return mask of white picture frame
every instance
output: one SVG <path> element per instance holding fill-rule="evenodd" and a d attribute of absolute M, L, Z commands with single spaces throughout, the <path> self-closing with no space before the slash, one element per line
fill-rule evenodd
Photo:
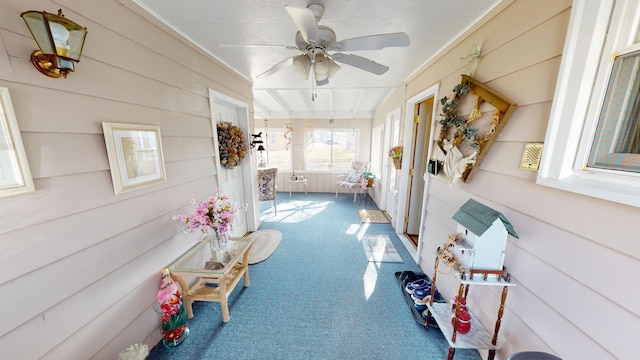
<path fill-rule="evenodd" d="M 17 122 L 17 118 L 14 111 L 9 91 L 7 87 L 0 87 L 0 197 L 16 195 L 35 191 L 34 185 Z"/>
<path fill-rule="evenodd" d="M 166 181 L 166 176 L 162 149 L 160 129 L 158 126 L 104 122 L 102 124 L 115 195 L 124 193 L 159 184 Z"/>

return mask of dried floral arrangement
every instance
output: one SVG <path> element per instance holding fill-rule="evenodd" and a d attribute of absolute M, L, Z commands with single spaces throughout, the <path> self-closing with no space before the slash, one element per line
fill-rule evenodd
<path fill-rule="evenodd" d="M 217 124 L 217 131 L 221 165 L 226 168 L 231 169 L 240 164 L 245 157 L 247 152 L 243 130 L 229 122 L 221 122 Z"/>

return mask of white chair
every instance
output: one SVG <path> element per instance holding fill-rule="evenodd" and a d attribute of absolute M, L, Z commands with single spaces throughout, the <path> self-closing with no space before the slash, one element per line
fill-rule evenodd
<path fill-rule="evenodd" d="M 277 168 L 268 168 L 270 169 L 258 170 L 259 196 L 259 201 L 273 201 L 274 212 L 277 217 L 276 196 L 276 180 Z"/>
<path fill-rule="evenodd" d="M 354 203 L 356 202 L 356 198 L 359 191 L 363 189 L 362 183 L 367 180 L 362 179 L 362 174 L 364 171 L 368 171 L 370 166 L 369 162 L 354 161 L 351 165 L 351 171 L 346 175 L 340 175 L 337 177 L 336 194 L 336 198 L 338 195 L 339 188 L 348 189 L 350 194 L 353 190 L 354 196 Z"/>

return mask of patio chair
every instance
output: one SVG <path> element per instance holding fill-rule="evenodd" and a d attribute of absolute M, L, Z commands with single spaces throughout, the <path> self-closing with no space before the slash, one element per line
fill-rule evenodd
<path fill-rule="evenodd" d="M 275 214 L 277 217 L 276 196 L 276 178 L 277 168 L 270 168 L 268 169 L 258 170 L 259 197 L 259 201 L 273 201 L 273 206 Z"/>
<path fill-rule="evenodd" d="M 351 169 L 349 173 L 345 175 L 341 175 L 337 176 L 336 193 L 336 197 L 337 199 L 339 188 L 348 189 L 350 194 L 353 190 L 354 198 L 354 203 L 356 202 L 356 198 L 358 193 L 362 188 L 362 180 L 363 182 L 362 174 L 364 171 L 368 171 L 370 166 L 369 162 L 354 161 L 351 165 Z"/>

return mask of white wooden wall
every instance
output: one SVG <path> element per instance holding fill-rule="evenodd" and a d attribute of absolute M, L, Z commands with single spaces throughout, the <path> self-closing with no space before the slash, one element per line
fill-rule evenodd
<path fill-rule="evenodd" d="M 445 51 L 441 57 L 431 62 L 407 83 L 405 100 L 440 82 L 441 97 L 450 95 L 461 74 L 467 71 L 466 62 L 459 60 L 471 52 L 473 44 L 482 44 L 482 54 L 474 78 L 517 102 L 518 107 L 484 160 L 479 171 L 470 183 L 459 183 L 449 186 L 444 175 L 430 177 L 420 265 L 428 275 L 432 275 L 436 248 L 445 242 L 447 234 L 454 233 L 457 225 L 451 217 L 466 200 L 472 198 L 503 213 L 513 224 L 521 239 L 509 238 L 505 264 L 517 286 L 509 291 L 500 337 L 503 347 L 496 358 L 503 359 L 516 351 L 533 350 L 552 352 L 565 359 L 636 359 L 639 353 L 635 343 L 636 329 L 640 328 L 640 308 L 636 301 L 640 296 L 640 287 L 635 285 L 640 268 L 640 243 L 636 237 L 639 209 L 541 186 L 535 183 L 536 173 L 518 169 L 525 142 L 543 142 L 571 8 L 570 0 L 518 0 L 469 36 Z M 492 330 L 502 289 L 471 288 L 468 303 L 473 312 Z M 439 287 L 449 300 L 458 287 L 450 276 L 439 274 Z M 386 113 L 380 112 L 374 117 L 374 125 L 383 121 Z M 406 104 L 384 103 L 381 109 L 389 109 Z"/>
<path fill-rule="evenodd" d="M 7 359 L 115 359 L 121 350 L 136 342 L 157 343 L 160 337 L 157 327 L 158 319 L 152 309 L 160 279 L 160 270 L 195 242 L 194 237 L 182 234 L 179 225 L 170 220 L 172 215 L 186 211 L 192 196 L 203 197 L 214 192 L 216 185 L 208 93 L 208 87 L 250 104 L 252 95 L 249 83 L 199 51 L 182 43 L 158 26 L 147 21 L 116 0 L 91 1 L 73 0 L 41 1 L 5 0 L 0 3 L 0 86 L 9 87 L 36 189 L 35 193 L 0 199 L 0 295 L 3 312 L 0 326 L 0 357 Z M 155 125 L 161 128 L 167 176 L 167 183 L 116 196 L 113 191 L 101 125 L 102 121 Z M 82 59 L 68 79 L 52 79 L 40 74 L 28 61 L 36 45 L 20 16 L 21 12 L 34 9 L 54 12 L 61 7 L 66 16 L 89 28 Z"/>

